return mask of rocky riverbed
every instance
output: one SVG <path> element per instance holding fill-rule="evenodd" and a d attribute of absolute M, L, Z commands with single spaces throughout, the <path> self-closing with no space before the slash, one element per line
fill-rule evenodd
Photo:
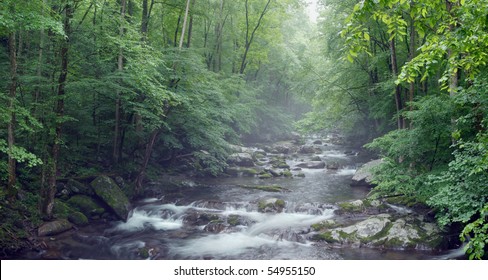
<path fill-rule="evenodd" d="M 317 139 L 293 139 L 272 144 L 253 147 L 232 147 L 236 151 L 228 159 L 229 166 L 222 177 L 214 178 L 201 178 L 181 176 L 164 176 L 146 187 L 145 198 L 131 203 L 126 198 L 127 186 L 121 178 L 99 177 L 85 183 L 70 180 L 59 187 L 56 208 L 58 220 L 42 225 L 38 231 L 38 241 L 43 248 L 25 253 L 21 258 L 40 258 L 147 259 L 354 259 L 358 258 L 379 259 L 385 258 L 414 259 L 443 258 L 446 246 L 444 235 L 426 211 L 393 204 L 394 200 L 366 198 L 371 189 L 368 170 L 356 170 L 371 160 L 370 156 L 357 149 L 345 146 L 340 136 L 331 135 Z"/>

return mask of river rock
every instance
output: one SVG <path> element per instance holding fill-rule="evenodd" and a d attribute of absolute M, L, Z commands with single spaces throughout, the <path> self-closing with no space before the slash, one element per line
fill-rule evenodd
<path fill-rule="evenodd" d="M 300 234 L 290 229 L 286 229 L 278 235 L 277 240 L 279 241 L 283 241 L 283 240 L 300 243 L 304 244 L 306 241 L 304 237 Z"/>
<path fill-rule="evenodd" d="M 104 206 L 99 202 L 91 197 L 84 195 L 76 195 L 72 197 L 67 201 L 69 205 L 77 209 L 86 216 L 88 217 L 92 217 L 98 215 L 102 215 L 105 211 Z"/>
<path fill-rule="evenodd" d="M 357 170 L 352 179 L 352 183 L 350 184 L 353 186 L 371 186 L 373 178 L 372 179 L 372 174 L 371 169 L 380 165 L 383 161 L 382 159 L 378 159 L 369 162 L 365 164 Z"/>
<path fill-rule="evenodd" d="M 274 153 L 283 154 L 287 154 L 291 152 L 292 150 L 290 146 L 284 145 L 280 145 L 278 144 L 273 146 L 272 150 Z"/>
<path fill-rule="evenodd" d="M 50 236 L 58 234 L 66 231 L 71 229 L 73 226 L 68 220 L 64 219 L 59 219 L 61 220 L 50 221 L 52 222 L 47 222 L 41 225 L 38 229 L 38 236 L 42 237 L 43 236 Z"/>
<path fill-rule="evenodd" d="M 81 194 L 90 196 L 94 195 L 94 192 L 92 188 L 91 190 L 91 187 L 84 184 L 78 181 L 71 179 L 69 179 L 66 184 L 66 187 L 74 194 Z"/>
<path fill-rule="evenodd" d="M 279 177 L 283 175 L 283 172 L 273 169 L 267 169 L 266 171 L 269 173 L 274 177 Z"/>
<path fill-rule="evenodd" d="M 262 200 L 258 202 L 258 211 L 264 213 L 272 212 L 273 213 L 281 213 L 283 210 L 286 204 L 284 200 L 275 198 L 271 198 L 266 200 Z"/>
<path fill-rule="evenodd" d="M 252 167 L 254 166 L 254 162 L 251 154 L 247 153 L 233 153 L 235 154 L 231 154 L 227 160 L 227 161 L 229 164 L 233 164 L 237 166 L 248 167 Z"/>
<path fill-rule="evenodd" d="M 327 169 L 334 170 L 336 170 L 340 168 L 340 163 L 335 161 L 331 162 L 328 162 L 326 165 Z"/>
<path fill-rule="evenodd" d="M 225 225 L 221 222 L 212 222 L 204 227 L 204 231 L 214 233 L 219 233 L 225 230 L 226 229 L 226 225 Z"/>
<path fill-rule="evenodd" d="M 264 159 L 267 155 L 267 153 L 263 150 L 257 150 L 252 153 L 252 156 L 255 161 Z"/>
<path fill-rule="evenodd" d="M 321 157 L 317 155 L 313 156 L 309 159 L 312 161 L 321 161 Z"/>
<path fill-rule="evenodd" d="M 83 226 L 88 224 L 89 223 L 88 218 L 82 213 L 77 211 L 72 213 L 68 216 L 68 220 L 72 223 L 78 226 Z"/>
<path fill-rule="evenodd" d="M 312 169 L 321 169 L 325 167 L 325 162 L 321 161 L 309 161 L 311 162 L 306 162 L 298 164 L 295 166 L 298 167 Z"/>
<path fill-rule="evenodd" d="M 183 221 L 186 225 L 193 226 L 201 226 L 209 224 L 212 221 L 220 219 L 217 215 L 213 214 L 206 213 L 193 210 L 194 211 L 190 211 L 183 217 Z"/>
<path fill-rule="evenodd" d="M 96 194 L 102 201 L 106 203 L 111 210 L 115 213 L 117 217 L 126 222 L 129 212 L 131 209 L 131 205 L 126 195 L 122 191 L 116 183 L 110 177 L 106 176 L 98 176 L 93 182 L 92 180 L 91 186 Z"/>
<path fill-rule="evenodd" d="M 259 174 L 260 170 L 254 168 L 236 167 L 228 167 L 225 169 L 225 173 L 228 175 L 232 176 L 237 177 L 241 176 L 252 177 L 258 174 Z"/>
<path fill-rule="evenodd" d="M 316 148 L 310 145 L 304 145 L 299 148 L 298 153 L 305 154 L 314 154 L 316 152 Z"/>
<path fill-rule="evenodd" d="M 394 249 L 420 249 L 431 250 L 436 248 L 441 244 L 442 238 L 440 235 L 440 231 L 435 224 L 422 222 L 419 218 L 395 218 L 388 214 L 381 214 L 372 216 L 365 220 L 349 226 L 327 230 L 323 233 L 317 236 L 316 239 L 323 240 L 332 243 L 337 243 L 345 245 L 357 246 L 378 247 Z"/>

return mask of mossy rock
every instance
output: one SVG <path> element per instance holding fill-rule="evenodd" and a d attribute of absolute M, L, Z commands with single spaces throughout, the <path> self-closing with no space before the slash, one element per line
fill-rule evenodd
<path fill-rule="evenodd" d="M 280 199 L 277 199 L 275 203 L 274 204 L 275 207 L 280 208 L 281 208 L 281 209 L 285 207 L 286 204 L 284 200 Z"/>
<path fill-rule="evenodd" d="M 268 207 L 272 207 L 273 204 L 269 203 L 268 203 L 265 201 L 259 201 L 258 204 L 258 211 L 260 212 L 264 212 L 265 208 Z"/>
<path fill-rule="evenodd" d="M 316 155 L 317 156 L 313 156 L 309 159 L 312 161 L 321 161 L 322 160 L 320 156 Z"/>
<path fill-rule="evenodd" d="M 300 172 L 295 175 L 295 176 L 300 178 L 304 178 L 305 176 L 306 175 L 302 172 Z"/>
<path fill-rule="evenodd" d="M 67 204 L 64 202 L 58 199 L 55 199 L 54 203 L 53 212 L 54 217 L 60 219 L 66 219 L 71 213 L 75 212 L 75 210 Z"/>
<path fill-rule="evenodd" d="M 127 220 L 129 212 L 131 209 L 131 205 L 127 197 L 115 182 L 114 180 L 107 176 L 99 176 L 90 184 L 93 189 L 98 197 L 117 215 L 117 217 L 125 221 Z"/>
<path fill-rule="evenodd" d="M 239 175 L 240 169 L 236 167 L 227 167 L 225 170 L 225 174 L 236 177 Z"/>
<path fill-rule="evenodd" d="M 289 178 L 293 177 L 293 175 L 289 170 L 285 170 L 284 172 L 283 170 L 283 176 L 287 178 Z"/>
<path fill-rule="evenodd" d="M 83 226 L 88 224 L 89 223 L 88 218 L 82 213 L 77 211 L 72 213 L 68 216 L 68 221 L 78 226 Z"/>
<path fill-rule="evenodd" d="M 274 176 L 272 177 L 279 177 L 283 175 L 284 174 L 280 171 L 274 170 L 275 169 L 271 169 L 267 171 L 272 175 Z"/>
<path fill-rule="evenodd" d="M 255 151 L 252 156 L 254 160 L 255 161 L 263 159 L 266 157 L 266 152 L 262 151 Z"/>
<path fill-rule="evenodd" d="M 285 162 L 281 162 L 276 166 L 279 168 L 285 169 L 289 169 L 291 167 Z"/>
<path fill-rule="evenodd" d="M 258 171 L 256 169 L 250 168 L 243 168 L 239 170 L 242 172 L 243 176 L 250 176 L 250 177 L 254 176 L 258 174 Z"/>
<path fill-rule="evenodd" d="M 339 241 L 335 238 L 333 237 L 331 232 L 328 231 L 320 234 L 317 234 L 312 237 L 313 240 L 318 241 L 324 241 L 330 243 L 338 243 Z"/>
<path fill-rule="evenodd" d="M 240 216 L 236 215 L 229 215 L 227 218 L 227 223 L 232 226 L 236 226 L 240 224 Z"/>
<path fill-rule="evenodd" d="M 313 224 L 311 226 L 312 230 L 317 231 L 321 231 L 337 225 L 335 221 L 331 220 L 327 220 L 319 223 Z"/>
<path fill-rule="evenodd" d="M 273 178 L 273 175 L 269 173 L 263 173 L 265 174 L 261 174 L 257 177 L 260 179 L 266 179 Z"/>
<path fill-rule="evenodd" d="M 58 234 L 71 229 L 73 226 L 68 220 L 62 219 L 58 220 L 52 221 L 51 222 L 47 222 L 41 225 L 38 229 L 38 236 L 50 236 Z"/>
<path fill-rule="evenodd" d="M 271 198 L 273 199 L 262 200 L 258 202 L 258 211 L 261 212 L 276 212 L 281 213 L 283 210 L 286 204 L 285 200 L 279 199 L 275 199 Z"/>
<path fill-rule="evenodd" d="M 150 257 L 149 250 L 147 247 L 143 247 L 138 249 L 138 256 L 142 258 L 143 259 L 148 259 Z"/>
<path fill-rule="evenodd" d="M 359 213 L 364 211 L 365 210 L 365 206 L 363 202 L 364 201 L 358 200 L 350 202 L 343 202 L 339 204 L 340 210 L 339 208 L 339 212 L 348 213 Z"/>
<path fill-rule="evenodd" d="M 285 188 L 278 185 L 264 185 L 250 186 L 242 185 L 241 187 L 249 189 L 253 189 L 270 192 L 278 192 L 289 191 L 289 190 Z"/>
<path fill-rule="evenodd" d="M 75 195 L 68 200 L 68 204 L 72 206 L 77 209 L 87 217 L 91 217 L 102 214 L 106 211 L 102 204 L 90 197 L 85 195 Z"/>
<path fill-rule="evenodd" d="M 91 187 L 73 179 L 69 179 L 66 184 L 66 187 L 74 194 L 81 194 L 85 195 L 92 196 L 95 194 L 92 188 Z"/>

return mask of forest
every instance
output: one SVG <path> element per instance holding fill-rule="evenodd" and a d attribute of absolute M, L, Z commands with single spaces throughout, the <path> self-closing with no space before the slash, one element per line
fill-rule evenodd
<path fill-rule="evenodd" d="M 0 255 L 14 259 L 20 251 L 33 247 L 36 230 L 42 223 L 66 216 L 60 208 L 60 186 L 71 180 L 86 181 L 101 175 L 123 178 L 128 188 L 124 190 L 131 201 L 143 197 L 150 182 L 169 174 L 187 174 L 199 178 L 218 178 L 226 172 L 234 146 L 286 140 L 298 133 L 305 135 L 336 133 L 344 136 L 347 142 L 376 155 L 383 163 L 373 170 L 374 189 L 369 193 L 370 198 L 401 197 L 402 204 L 426 206 L 440 228 L 450 232 L 463 244 L 468 259 L 486 259 L 488 245 L 488 68 L 488 0 L 318 0 L 318 18 L 311 18 L 305 0 L 34 0 L 1 0 L 0 5 L 0 101 Z"/>

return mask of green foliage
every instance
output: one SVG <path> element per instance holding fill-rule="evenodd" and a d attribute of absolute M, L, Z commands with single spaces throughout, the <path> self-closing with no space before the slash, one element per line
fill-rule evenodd
<path fill-rule="evenodd" d="M 484 204 L 486 205 L 480 210 L 480 218 L 479 218 L 473 222 L 466 225 L 461 234 L 460 237 L 462 241 L 466 241 L 468 238 L 468 243 L 465 249 L 470 259 L 482 259 L 485 254 L 485 248 L 488 244 L 488 222 L 487 218 L 488 214 L 488 204 Z"/>
<path fill-rule="evenodd" d="M 5 0 L 0 2 L 0 35 L 4 35 L 10 32 L 20 30 L 39 30 L 44 29 L 49 30 L 55 34 L 61 35 L 65 35 L 61 23 L 51 16 L 50 10 L 49 6 L 42 1 L 27 1 Z"/>
<path fill-rule="evenodd" d="M 455 222 L 460 222 L 465 223 L 469 222 L 472 218 L 483 206 L 488 200 L 488 194 L 486 184 L 488 177 L 487 173 L 488 167 L 488 139 L 486 135 L 482 135 L 478 137 L 478 141 L 472 141 L 466 142 L 460 141 L 457 145 L 457 149 L 454 153 L 455 159 L 449 163 L 449 169 L 440 175 L 431 178 L 432 186 L 438 190 L 436 194 L 429 199 L 428 204 L 438 210 L 438 220 L 441 225 L 446 225 Z"/>
<path fill-rule="evenodd" d="M 39 197 L 38 195 L 27 192 L 21 192 L 22 199 L 14 202 L 8 202 L 3 188 L 0 188 L 0 220 L 2 221 L 0 225 L 0 248 L 2 248 L 0 255 L 3 257 L 10 257 L 24 249 L 29 248 L 31 245 L 28 240 L 30 229 L 39 225 L 41 221 L 37 210 Z"/>
<path fill-rule="evenodd" d="M 450 159 L 451 131 L 452 104 L 447 96 L 426 96 L 411 104 L 413 110 L 404 113 L 406 120 L 410 122 L 413 128 L 409 129 L 394 130 L 364 146 L 379 151 L 382 156 L 392 159 L 401 159 L 404 166 L 413 166 L 420 171 L 432 171 L 439 164 L 444 164 Z"/>

